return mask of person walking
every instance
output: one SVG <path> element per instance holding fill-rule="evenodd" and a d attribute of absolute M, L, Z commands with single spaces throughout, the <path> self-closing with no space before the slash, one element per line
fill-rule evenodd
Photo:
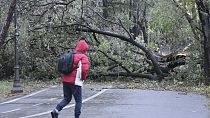
<path fill-rule="evenodd" d="M 63 91 L 64 97 L 62 101 L 58 104 L 57 104 L 56 108 L 51 111 L 51 114 L 52 118 L 58 118 L 59 112 L 68 104 L 69 104 L 72 98 L 72 96 L 74 96 L 75 102 L 75 109 L 74 114 L 75 118 L 79 118 L 80 114 L 81 114 L 82 100 L 82 88 L 84 80 L 86 80 L 87 72 L 88 74 L 89 65 L 89 61 L 87 56 L 86 55 L 87 49 L 88 51 L 89 46 L 86 42 L 84 38 L 82 38 L 76 45 L 76 46 L 74 50 L 75 54 L 74 55 L 74 59 L 73 70 L 71 73 L 67 74 L 62 74 L 61 78 L 63 85 Z"/>

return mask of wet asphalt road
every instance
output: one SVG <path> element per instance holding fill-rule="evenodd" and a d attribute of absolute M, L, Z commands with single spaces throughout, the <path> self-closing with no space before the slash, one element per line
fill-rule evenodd
<path fill-rule="evenodd" d="M 130 89 L 114 89 L 110 86 L 94 85 L 85 85 L 83 88 L 83 104 L 81 118 L 210 118 L 210 116 L 207 104 L 208 104 L 207 97 L 195 94 L 183 94 L 178 92 L 166 91 L 154 91 L 150 90 Z M 59 85 L 58 87 L 52 87 L 38 91 L 29 95 L 14 99 L 6 101 L 0 103 L 0 118 L 51 118 L 49 113 L 56 105 L 62 98 L 62 89 Z M 73 118 L 74 110 L 74 99 L 60 114 L 58 118 Z"/>

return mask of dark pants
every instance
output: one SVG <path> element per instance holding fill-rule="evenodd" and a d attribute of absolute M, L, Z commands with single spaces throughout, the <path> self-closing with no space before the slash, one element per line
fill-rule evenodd
<path fill-rule="evenodd" d="M 73 94 L 76 103 L 75 104 L 75 118 L 79 118 L 80 114 L 81 114 L 82 100 L 82 91 L 80 86 L 72 85 L 65 83 L 63 83 L 63 90 L 64 98 L 56 107 L 57 110 L 60 111 L 71 101 L 72 97 Z"/>

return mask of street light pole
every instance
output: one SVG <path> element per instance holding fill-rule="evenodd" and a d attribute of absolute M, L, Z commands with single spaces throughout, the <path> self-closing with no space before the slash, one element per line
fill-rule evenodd
<path fill-rule="evenodd" d="M 14 20 L 15 34 L 15 67 L 14 65 L 15 73 L 15 81 L 14 79 L 13 87 L 11 91 L 13 93 L 19 93 L 23 92 L 23 90 L 21 86 L 19 75 L 19 67 L 20 69 L 19 64 L 19 38 L 18 40 L 19 35 L 18 31 L 17 16 L 17 0 L 16 1 L 15 9 L 14 14 L 14 18 L 13 16 Z"/>

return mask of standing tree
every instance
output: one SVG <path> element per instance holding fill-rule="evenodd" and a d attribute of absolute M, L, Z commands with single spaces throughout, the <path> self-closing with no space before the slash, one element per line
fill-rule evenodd
<path fill-rule="evenodd" d="M 0 50 L 2 47 L 1 46 L 3 45 L 7 36 L 10 25 L 12 21 L 12 19 L 14 12 L 16 4 L 16 0 L 11 0 L 10 6 L 8 11 L 6 19 L 1 29 L 0 34 Z"/>
<path fill-rule="evenodd" d="M 206 85 L 210 85 L 210 12 L 209 10 L 210 6 L 210 2 L 207 0 L 196 0 L 196 3 L 198 7 L 198 11 L 201 24 L 202 30 L 201 29 L 202 34 L 204 53 L 204 69 L 206 77 L 206 82 L 205 80 Z"/>
<path fill-rule="evenodd" d="M 176 6 L 183 12 L 185 17 L 190 25 L 192 31 L 195 39 L 200 41 L 203 48 L 203 53 L 201 58 L 203 59 L 203 65 L 206 79 L 205 80 L 205 84 L 208 85 L 210 84 L 210 13 L 209 11 L 210 5 L 209 1 L 205 0 L 197 0 L 187 1 L 173 0 Z M 188 7 L 192 7 L 191 12 L 189 12 Z M 199 21 L 197 19 L 198 17 Z M 194 16 L 199 16 L 197 17 Z"/>

